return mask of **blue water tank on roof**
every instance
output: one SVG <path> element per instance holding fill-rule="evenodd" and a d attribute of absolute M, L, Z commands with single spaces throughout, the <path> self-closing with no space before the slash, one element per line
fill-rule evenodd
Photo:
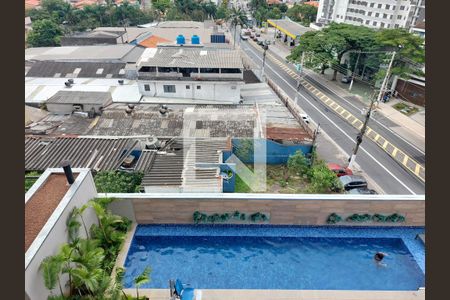
<path fill-rule="evenodd" d="M 192 44 L 196 44 L 196 45 L 200 44 L 200 37 L 197 35 L 193 35 L 191 40 L 192 42 Z"/>
<path fill-rule="evenodd" d="M 176 43 L 179 45 L 181 45 L 185 44 L 185 38 L 184 36 L 180 34 L 181 35 L 178 35 L 176 39 Z"/>

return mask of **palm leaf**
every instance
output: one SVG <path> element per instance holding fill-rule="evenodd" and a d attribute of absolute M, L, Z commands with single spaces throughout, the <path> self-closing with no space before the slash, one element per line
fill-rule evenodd
<path fill-rule="evenodd" d="M 144 284 L 150 282 L 150 278 L 149 276 L 151 272 L 152 271 L 150 267 L 146 267 L 142 273 L 134 278 L 134 284 L 138 287 L 139 287 Z"/>

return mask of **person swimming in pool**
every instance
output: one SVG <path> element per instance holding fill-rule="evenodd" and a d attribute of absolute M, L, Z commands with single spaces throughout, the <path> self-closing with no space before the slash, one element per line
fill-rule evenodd
<path fill-rule="evenodd" d="M 374 256 L 374 259 L 378 266 L 382 266 L 385 267 L 388 266 L 384 263 L 382 261 L 387 254 L 381 252 L 377 252 Z"/>
<path fill-rule="evenodd" d="M 375 261 L 380 262 L 384 259 L 385 255 L 385 254 L 381 252 L 377 252 L 374 257 Z"/>

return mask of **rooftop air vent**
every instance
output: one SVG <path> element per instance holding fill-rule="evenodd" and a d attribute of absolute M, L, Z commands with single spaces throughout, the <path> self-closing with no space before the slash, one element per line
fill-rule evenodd
<path fill-rule="evenodd" d="M 70 88 L 71 87 L 71 83 L 68 81 L 67 81 L 63 84 L 65 84 L 65 86 Z"/>
<path fill-rule="evenodd" d="M 167 105 L 162 105 L 159 110 L 159 112 L 163 115 L 164 115 L 168 112 L 168 108 Z"/>
<path fill-rule="evenodd" d="M 119 79 L 118 82 L 121 86 L 122 85 L 124 84 L 124 80 L 123 79 Z"/>
<path fill-rule="evenodd" d="M 72 79 L 68 79 L 68 81 L 70 84 L 74 84 L 74 80 Z"/>

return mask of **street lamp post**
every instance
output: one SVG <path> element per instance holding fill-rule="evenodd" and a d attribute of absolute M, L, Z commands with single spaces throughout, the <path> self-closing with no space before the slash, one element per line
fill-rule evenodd
<path fill-rule="evenodd" d="M 265 66 L 266 52 L 268 50 L 268 46 L 265 40 L 263 48 L 264 49 L 263 56 L 262 68 L 261 75 L 261 79 L 264 80 L 264 70 Z"/>
<path fill-rule="evenodd" d="M 396 51 L 393 51 L 391 59 L 387 70 L 386 73 L 385 77 L 380 88 L 380 91 L 377 99 L 377 103 L 379 103 L 381 100 L 385 89 L 387 85 L 387 83 L 390 73 L 393 63 L 396 53 Z"/>
<path fill-rule="evenodd" d="M 351 91 L 353 85 L 355 73 L 357 69 L 357 67 L 361 53 L 361 51 L 359 51 L 358 54 L 354 69 L 354 70 L 352 74 L 351 83 L 350 81 L 349 91 Z"/>
<path fill-rule="evenodd" d="M 302 52 L 301 60 L 300 65 L 300 67 L 298 69 L 299 73 L 299 77 L 302 73 L 303 71 L 304 60 L 305 56 L 305 52 Z M 297 103 L 298 99 L 298 92 L 301 86 L 300 79 L 300 76 L 298 81 L 298 82 L 294 99 L 294 102 Z"/>
<path fill-rule="evenodd" d="M 361 128 L 360 133 L 358 133 L 356 140 L 356 144 L 352 154 L 348 160 L 349 162 L 347 167 L 351 169 L 353 167 L 356 157 L 357 152 L 362 141 L 364 135 L 366 131 L 368 122 L 370 118 L 374 104 L 374 100 L 372 99 L 375 97 L 372 97 L 370 106 L 368 110 L 365 115 L 365 119 L 362 127 Z"/>

